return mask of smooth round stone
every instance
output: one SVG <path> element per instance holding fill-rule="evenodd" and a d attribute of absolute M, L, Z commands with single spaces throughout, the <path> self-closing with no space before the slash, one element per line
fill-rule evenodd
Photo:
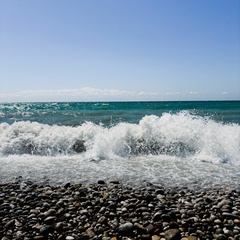
<path fill-rule="evenodd" d="M 15 224 L 15 219 L 13 219 L 9 221 L 5 224 L 4 228 L 7 229 L 8 229 L 14 226 Z"/>
<path fill-rule="evenodd" d="M 154 225 L 150 223 L 150 224 L 147 225 L 146 228 L 147 233 L 151 233 L 155 230 L 155 226 Z"/>
<path fill-rule="evenodd" d="M 91 238 L 95 237 L 95 234 L 92 229 L 88 228 L 86 231 L 86 235 L 87 234 L 89 238 Z"/>
<path fill-rule="evenodd" d="M 146 233 L 147 232 L 146 228 L 144 228 L 141 224 L 137 223 L 134 223 L 134 226 L 139 233 Z"/>
<path fill-rule="evenodd" d="M 223 232 L 222 228 L 217 228 L 215 232 L 217 234 L 222 234 Z"/>
<path fill-rule="evenodd" d="M 144 240 L 151 240 L 152 239 L 150 234 L 143 234 L 142 236 L 141 234 L 141 239 Z"/>
<path fill-rule="evenodd" d="M 227 240 L 227 237 L 223 234 L 221 234 L 217 236 L 216 239 L 217 240 Z"/>
<path fill-rule="evenodd" d="M 44 236 L 41 235 L 33 237 L 34 240 L 44 240 L 46 238 Z"/>
<path fill-rule="evenodd" d="M 216 219 L 215 221 L 214 219 L 214 223 L 217 224 L 222 224 L 222 221 L 220 219 Z"/>
<path fill-rule="evenodd" d="M 220 208 L 225 205 L 231 205 L 232 203 L 230 200 L 224 199 L 220 202 L 219 202 L 217 206 Z"/>
<path fill-rule="evenodd" d="M 64 239 L 69 240 L 74 240 L 75 238 L 71 236 L 66 236 L 66 238 Z"/>
<path fill-rule="evenodd" d="M 102 223 L 101 224 L 106 222 L 107 218 L 105 216 L 101 216 L 98 220 L 98 223 Z"/>
<path fill-rule="evenodd" d="M 234 223 L 238 225 L 240 225 L 240 220 L 238 219 L 234 219 Z"/>
<path fill-rule="evenodd" d="M 164 235 L 167 240 L 179 240 L 181 239 L 181 235 L 179 230 L 177 229 L 170 229 L 166 231 L 165 230 Z"/>
<path fill-rule="evenodd" d="M 156 235 L 153 235 L 152 238 L 152 240 L 160 240 L 160 237 Z"/>
<path fill-rule="evenodd" d="M 56 217 L 50 216 L 48 217 L 44 220 L 44 223 L 48 224 L 52 224 L 56 219 Z"/>
<path fill-rule="evenodd" d="M 42 233 L 43 235 L 48 233 L 49 229 L 48 227 L 44 226 L 42 226 L 39 231 L 41 235 Z"/>
<path fill-rule="evenodd" d="M 158 212 L 156 213 L 155 213 L 153 217 L 153 221 L 156 222 L 160 221 L 161 219 L 162 214 Z"/>
<path fill-rule="evenodd" d="M 125 207 L 120 210 L 123 212 L 128 212 L 128 209 Z"/>
<path fill-rule="evenodd" d="M 56 214 L 56 210 L 54 209 L 49 209 L 48 211 L 44 212 L 44 214 L 46 217 L 51 216 L 55 216 Z"/>
<path fill-rule="evenodd" d="M 59 222 L 55 225 L 55 229 L 58 231 L 61 231 L 63 227 L 64 223 L 63 225 L 63 222 Z"/>
<path fill-rule="evenodd" d="M 134 225 L 132 223 L 128 222 L 119 226 L 119 231 L 123 233 L 126 233 L 127 234 L 132 232 L 133 230 Z"/>
<path fill-rule="evenodd" d="M 187 240 L 196 240 L 199 239 L 195 236 L 188 236 Z"/>
<path fill-rule="evenodd" d="M 5 236 L 0 240 L 11 240 L 10 237 L 6 236 Z"/>

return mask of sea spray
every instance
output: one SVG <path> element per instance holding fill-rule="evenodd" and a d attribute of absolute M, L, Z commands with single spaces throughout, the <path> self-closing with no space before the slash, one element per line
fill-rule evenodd
<path fill-rule="evenodd" d="M 52 125 L 41 124 L 36 122 L 16 122 L 12 125 L 4 123 L 0 124 L 0 152 L 1 156 L 26 154 L 47 156 L 68 155 L 79 154 L 86 151 L 87 158 L 100 159 L 104 159 L 116 157 L 130 157 L 133 155 L 166 155 L 180 157 L 188 157 L 201 159 L 205 161 L 211 161 L 229 163 L 239 165 L 240 147 L 240 126 L 236 124 L 226 124 L 218 123 L 210 119 L 192 115 L 184 111 L 176 114 L 166 113 L 159 117 L 154 115 L 146 116 L 141 119 L 139 124 L 121 123 L 111 127 L 106 127 L 89 122 L 76 127 Z M 82 143 L 82 151 L 77 150 L 76 145 Z"/>
<path fill-rule="evenodd" d="M 142 184 L 148 182 L 170 186 L 177 185 L 188 186 L 231 185 L 237 185 L 240 178 L 240 127 L 238 123 L 222 122 L 211 116 L 202 116 L 193 111 L 163 112 L 159 114 L 154 110 L 139 118 L 139 113 L 132 110 L 120 111 L 111 110 L 104 113 L 104 118 L 114 119 L 109 125 L 101 121 L 103 114 L 102 109 L 91 114 L 96 121 L 84 121 L 76 111 L 77 104 L 68 104 L 75 107 L 74 114 L 68 109 L 64 109 L 62 104 L 50 104 L 41 105 L 42 108 L 36 108 L 36 104 L 30 104 L 29 108 L 35 106 L 36 112 L 32 111 L 25 107 L 24 112 L 32 112 L 39 121 L 22 121 L 32 115 L 22 114 L 20 121 L 14 120 L 3 121 L 0 125 L 0 181 L 7 181 L 14 177 L 21 176 L 25 179 L 30 179 L 38 182 L 47 181 L 56 184 L 61 184 L 67 182 L 95 182 L 100 179 L 118 179 L 131 184 Z M 13 116 L 16 109 L 16 105 L 13 110 L 9 109 L 3 113 Z M 120 114 L 122 119 L 136 119 L 133 121 L 126 121 L 120 120 Z M 64 124 L 65 121 L 74 123 L 73 125 Z M 18 117 L 22 111 L 18 109 Z M 62 110 L 64 114 L 60 115 Z M 36 117 L 38 113 L 40 117 Z"/>

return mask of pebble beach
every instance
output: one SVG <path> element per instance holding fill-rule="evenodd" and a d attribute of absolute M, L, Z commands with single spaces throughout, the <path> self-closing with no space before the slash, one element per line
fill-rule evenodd
<path fill-rule="evenodd" d="M 207 240 L 227 240 L 240 239 L 240 190 L 239 186 L 240 172 L 240 153 L 239 144 L 240 136 L 239 101 L 219 101 L 141 102 L 45 102 L 23 103 L 0 103 L 0 240 L 86 240 L 90 239 L 97 240 Z"/>
<path fill-rule="evenodd" d="M 215 239 L 219 240 L 232 239 L 240 239 L 240 190 L 235 188 L 215 187 L 208 189 L 195 190 L 186 188 L 169 188 L 149 184 L 148 186 L 136 187 L 124 185 L 117 180 L 106 182 L 100 180 L 96 183 L 87 185 L 67 183 L 63 186 L 56 186 L 45 184 L 37 184 L 30 181 L 17 180 L 10 183 L 0 183 L 0 239 L 4 240 L 19 239 L 27 240 L 36 239 L 51 239 L 62 240 L 93 239 L 116 240 L 120 239 L 179 240 Z"/>

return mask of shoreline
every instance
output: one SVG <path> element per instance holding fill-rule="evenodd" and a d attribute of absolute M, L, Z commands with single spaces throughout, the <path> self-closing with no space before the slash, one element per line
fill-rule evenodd
<path fill-rule="evenodd" d="M 167 240 L 174 239 L 178 240 L 217 239 L 240 239 L 240 188 L 213 187 L 208 189 L 196 190 L 186 188 L 169 188 L 151 185 L 139 187 L 124 185 L 116 179 L 107 183 L 100 180 L 96 183 L 87 185 L 67 183 L 63 186 L 55 186 L 47 184 L 36 184 L 30 181 L 17 181 L 6 183 L 0 183 L 0 240 L 17 239 L 29 240 L 34 239 L 55 239 L 59 240 L 84 239 L 100 239 L 109 240 L 132 239 Z"/>

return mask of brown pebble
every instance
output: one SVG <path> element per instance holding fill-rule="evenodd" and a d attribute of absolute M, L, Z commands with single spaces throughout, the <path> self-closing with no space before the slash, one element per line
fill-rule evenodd
<path fill-rule="evenodd" d="M 89 228 L 86 230 L 86 234 L 87 234 L 89 238 L 91 238 L 95 237 L 96 234 L 95 234 L 91 228 Z"/>
<path fill-rule="evenodd" d="M 152 238 L 152 240 L 160 240 L 160 237 L 156 235 L 153 235 Z"/>
<path fill-rule="evenodd" d="M 105 216 L 101 216 L 98 220 L 98 223 L 102 223 L 101 224 L 106 222 L 107 218 Z"/>

